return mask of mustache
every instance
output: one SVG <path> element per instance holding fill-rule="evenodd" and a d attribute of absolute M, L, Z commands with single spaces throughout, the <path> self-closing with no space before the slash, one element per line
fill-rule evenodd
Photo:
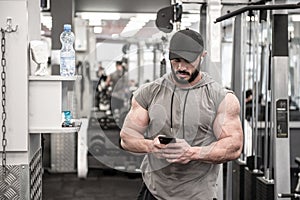
<path fill-rule="evenodd" d="M 182 70 L 178 70 L 177 72 L 176 70 L 176 74 L 181 74 L 190 75 L 190 73 L 186 71 Z"/>

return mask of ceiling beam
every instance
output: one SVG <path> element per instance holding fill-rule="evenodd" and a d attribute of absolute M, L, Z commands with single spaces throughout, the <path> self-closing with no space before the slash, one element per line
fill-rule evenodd
<path fill-rule="evenodd" d="M 164 7 L 170 6 L 171 4 L 170 0 L 75 0 L 75 12 L 108 12 L 129 13 L 155 13 L 160 9 Z"/>

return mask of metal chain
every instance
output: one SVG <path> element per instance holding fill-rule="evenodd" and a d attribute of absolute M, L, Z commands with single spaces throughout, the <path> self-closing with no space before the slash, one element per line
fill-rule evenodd
<path fill-rule="evenodd" d="M 6 45 L 5 34 L 5 30 L 1 28 L 2 37 L 1 40 L 1 50 L 2 56 L 1 60 L 2 72 L 1 74 L 2 84 L 1 90 L 2 94 L 2 149 L 3 147 L 2 154 L 2 164 L 4 175 L 6 174 L 6 148 L 7 144 L 6 133 L 6 117 L 7 119 L 6 110 L 6 64 L 5 51 Z"/>

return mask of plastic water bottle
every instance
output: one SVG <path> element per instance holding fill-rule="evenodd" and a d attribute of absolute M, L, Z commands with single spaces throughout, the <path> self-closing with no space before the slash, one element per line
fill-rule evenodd
<path fill-rule="evenodd" d="M 60 53 L 60 75 L 63 76 L 74 76 L 75 74 L 75 51 L 73 47 L 73 46 L 75 39 L 74 33 L 71 30 L 71 25 L 69 24 L 65 24 L 64 27 L 64 31 L 61 33 L 60 38 L 60 39 L 62 46 Z"/>

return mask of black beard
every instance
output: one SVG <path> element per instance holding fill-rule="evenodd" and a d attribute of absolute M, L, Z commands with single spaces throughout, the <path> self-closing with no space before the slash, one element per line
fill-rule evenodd
<path fill-rule="evenodd" d="M 179 71 L 175 72 L 175 71 L 172 66 L 171 68 L 174 78 L 175 81 L 180 84 L 187 84 L 193 82 L 199 74 L 200 68 L 200 61 L 199 64 L 195 71 L 191 74 L 191 76 L 190 73 L 189 72 L 183 71 Z M 187 80 L 178 78 L 176 75 L 177 74 L 180 73 L 188 74 L 191 77 Z"/>

